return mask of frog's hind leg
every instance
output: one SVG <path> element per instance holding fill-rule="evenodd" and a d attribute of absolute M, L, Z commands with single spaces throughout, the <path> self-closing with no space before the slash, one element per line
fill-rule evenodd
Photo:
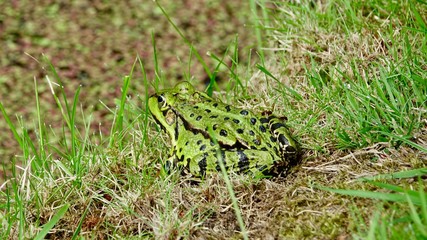
<path fill-rule="evenodd" d="M 219 172 L 221 172 L 220 160 L 221 158 L 226 171 L 241 174 L 249 173 L 255 176 L 262 176 L 267 173 L 275 161 L 270 153 L 266 151 L 242 149 L 241 150 L 213 149 L 211 151 L 198 154 L 191 159 L 193 160 L 186 162 L 186 170 L 194 176 L 203 177 L 208 174 Z"/>

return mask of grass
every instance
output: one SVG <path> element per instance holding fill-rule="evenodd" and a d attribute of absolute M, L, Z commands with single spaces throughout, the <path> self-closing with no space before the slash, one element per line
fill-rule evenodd
<path fill-rule="evenodd" d="M 150 117 L 146 103 L 150 85 L 161 88 L 169 83 L 162 74 L 156 40 L 152 38 L 157 80 L 152 82 L 147 76 L 144 59 L 137 58 L 128 76 L 123 78 L 120 98 L 116 99 L 117 109 L 108 109 L 114 118 L 109 137 L 91 130 L 92 114 L 79 109 L 79 97 L 86 89 L 80 87 L 71 98 L 63 90 L 60 77 L 53 65 L 46 60 L 51 72 L 46 79 L 52 90 L 52 96 L 62 117 L 59 131 L 46 124 L 49 120 L 40 107 L 38 90 L 43 82 L 35 80 L 36 123 L 13 122 L 2 104 L 0 110 L 21 149 L 22 164 L 13 168 L 12 175 L 0 189 L 0 238 L 136 238 L 141 237 L 158 239 L 193 238 L 242 238 L 246 232 L 249 238 L 295 238 L 418 239 L 427 237 L 427 205 L 425 189 L 427 150 L 427 108 L 427 49 L 426 6 L 425 2 L 405 1 L 348 1 L 264 3 L 260 7 L 264 19 L 256 19 L 255 25 L 262 28 L 265 41 L 256 45 L 265 47 L 256 64 L 242 65 L 238 58 L 237 40 L 230 45 L 224 56 L 209 55 L 218 63 L 209 74 L 214 98 L 244 108 L 266 110 L 288 118 L 287 123 L 305 150 L 303 161 L 286 179 L 253 179 L 247 176 L 212 176 L 195 185 L 186 177 L 176 172 L 165 174 L 162 166 L 168 155 L 168 139 Z M 138 104 L 128 98 L 137 75 L 142 77 L 145 91 Z M 207 65 L 197 52 L 198 48 L 182 36 L 190 51 L 205 69 Z M 227 83 L 213 82 L 215 73 L 225 71 L 231 80 Z M 29 137 L 31 123 L 37 129 L 36 139 Z M 188 69 L 188 79 L 195 83 Z M 179 25 L 173 26 L 179 32 Z M 229 58 L 232 64 L 225 64 Z"/>

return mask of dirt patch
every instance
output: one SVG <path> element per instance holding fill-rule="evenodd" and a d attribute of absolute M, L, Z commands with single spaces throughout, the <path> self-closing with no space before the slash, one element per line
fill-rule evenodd
<path fill-rule="evenodd" d="M 2 46 L 0 77 L 0 100 L 16 125 L 16 115 L 25 122 L 30 135 L 34 137 L 36 103 L 35 102 L 34 78 L 37 78 L 43 122 L 55 129 L 62 128 L 61 113 L 55 103 L 44 75 L 49 75 L 52 82 L 60 84 L 54 77 L 42 55 L 50 60 L 60 76 L 66 94 L 71 101 L 79 86 L 82 87 L 79 104 L 84 112 L 93 114 L 93 130 L 109 134 L 113 116 L 105 106 L 114 109 L 116 105 L 115 99 L 121 95 L 122 77 L 129 74 L 136 57 L 140 56 L 145 66 L 149 81 L 154 79 L 155 66 L 152 35 L 157 49 L 158 65 L 162 76 L 168 85 L 172 85 L 177 81 L 190 77 L 195 79 L 201 85 L 206 84 L 207 76 L 202 67 L 191 54 L 189 48 L 171 26 L 153 1 L 93 1 L 59 2 L 43 0 L 36 3 L 29 1 L 1 1 L 0 6 L 2 13 L 0 20 L 0 42 Z M 249 6 L 246 2 L 204 0 L 200 1 L 160 2 L 180 29 L 200 53 L 211 68 L 218 64 L 205 54 L 209 51 L 221 57 L 238 34 L 241 62 L 247 61 L 247 49 L 254 47 L 254 36 L 251 22 Z M 3 117 L 0 117 L 0 157 L 6 161 L 16 155 L 19 162 L 21 153 Z M 133 101 L 139 102 L 137 95 L 145 92 L 143 79 L 139 70 L 134 75 L 128 97 Z M 219 74 L 219 78 L 226 80 L 228 75 Z"/>

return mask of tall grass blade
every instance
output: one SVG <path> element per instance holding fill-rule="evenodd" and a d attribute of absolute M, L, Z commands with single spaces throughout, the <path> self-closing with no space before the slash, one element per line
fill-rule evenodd
<path fill-rule="evenodd" d="M 413 169 L 405 171 L 391 173 L 389 174 L 381 174 L 370 177 L 364 177 L 357 180 L 359 181 L 373 181 L 385 179 L 397 179 L 410 178 L 427 175 L 427 168 L 421 168 L 417 169 Z"/>
<path fill-rule="evenodd" d="M 155 70 L 154 68 L 155 73 L 155 77 L 154 82 L 155 89 L 156 91 L 158 90 L 158 86 L 160 82 L 161 82 L 163 78 L 162 79 L 161 71 L 159 67 L 159 63 L 158 58 L 156 41 L 155 39 L 154 32 L 151 33 L 152 42 L 153 54 L 154 60 L 154 64 Z"/>
<path fill-rule="evenodd" d="M 328 191 L 344 195 L 352 196 L 357 197 L 367 198 L 386 201 L 399 202 L 406 202 L 406 195 L 402 194 L 388 193 L 374 192 L 370 191 L 358 190 L 334 189 L 326 187 L 318 186 L 319 189 Z M 417 198 L 413 198 L 413 202 L 418 205 L 420 204 L 420 200 L 419 197 Z"/>
<path fill-rule="evenodd" d="M 14 134 L 15 139 L 19 144 L 22 150 L 24 147 L 24 145 L 21 137 L 18 133 L 15 126 L 10 119 L 4 107 L 0 101 L 0 111 L 1 111 L 3 116 L 6 121 L 7 125 L 8 123 L 9 128 L 12 132 L 13 136 Z"/>
<path fill-rule="evenodd" d="M 418 210 L 415 208 L 414 204 L 408 194 L 404 195 L 407 197 L 407 202 L 409 206 L 410 210 L 410 214 L 413 222 L 414 222 L 416 227 L 419 228 L 416 230 L 420 231 L 421 235 L 425 238 L 427 238 L 427 225 L 424 225 L 421 219 L 420 218 Z M 423 194 L 422 194 L 420 195 L 425 195 Z"/>
<path fill-rule="evenodd" d="M 399 136 L 388 132 L 380 131 L 380 133 L 390 137 L 390 138 L 395 139 L 396 139 L 405 143 L 423 152 L 426 152 L 427 154 L 427 148 L 414 142 L 409 140 L 408 138 Z"/>
<path fill-rule="evenodd" d="M 224 160 L 222 157 L 221 150 L 218 150 L 217 153 L 218 162 L 221 169 L 221 171 L 223 178 L 226 183 L 227 189 L 229 193 L 235 213 L 237 220 L 238 221 L 243 239 L 248 240 L 248 235 L 245 224 L 242 217 L 240 207 L 239 207 L 237 199 L 234 192 L 233 187 L 231 182 L 224 164 Z M 215 138 L 215 133 L 211 127 L 210 129 L 208 129 L 213 142 L 218 146 L 219 146 L 216 137 Z"/>
<path fill-rule="evenodd" d="M 60 208 L 56 214 L 52 217 L 50 221 L 43 225 L 43 226 L 42 230 L 38 233 L 34 239 L 35 240 L 43 240 L 48 233 L 63 216 L 66 212 L 70 206 L 70 204 L 66 204 Z"/>
<path fill-rule="evenodd" d="M 256 38 L 257 40 L 257 50 L 260 56 L 261 60 L 264 60 L 264 54 L 262 46 L 262 36 L 261 31 L 262 27 L 260 24 L 257 7 L 257 4 L 255 0 L 250 0 L 249 2 L 251 11 L 252 13 L 252 18 L 251 18 L 254 25 Z M 262 6 L 261 8 L 264 12 L 265 10 L 265 6 Z M 265 2 L 263 1 L 260 3 L 262 4 Z"/>
<path fill-rule="evenodd" d="M 194 46 L 191 43 L 184 35 L 181 31 L 172 20 L 169 15 L 164 9 L 158 0 L 155 0 L 156 3 L 159 8 L 168 21 L 183 40 L 188 46 L 189 48 L 193 48 L 195 56 L 203 67 L 206 73 L 211 80 L 211 85 L 213 80 L 212 75 L 213 77 L 213 75 L 206 63 L 197 50 L 192 47 Z"/>
<path fill-rule="evenodd" d="M 78 143 L 77 139 L 78 139 L 76 132 L 77 129 L 76 128 L 75 118 L 77 106 L 78 98 L 81 89 L 80 85 L 77 89 L 77 90 L 74 95 L 72 108 L 69 116 L 70 122 L 70 127 L 69 129 L 71 134 L 72 154 L 72 159 L 76 160 L 75 159 L 75 158 L 77 155 L 77 147 Z"/>
<path fill-rule="evenodd" d="M 43 121 L 41 117 L 40 103 L 39 99 L 37 81 L 35 77 L 34 78 L 34 82 L 36 101 L 36 107 L 39 132 L 39 138 L 38 136 L 39 144 L 39 152 L 33 151 L 36 156 L 36 161 L 41 168 L 42 169 L 36 169 L 39 170 L 44 169 L 44 165 L 42 161 L 46 160 L 45 151 L 45 135 L 43 129 L 44 129 L 43 125 Z"/>
<path fill-rule="evenodd" d="M 82 215 L 78 224 L 71 239 L 73 240 L 78 238 L 79 232 L 80 234 L 81 228 L 83 223 L 86 218 L 86 216 L 89 210 L 90 205 L 91 207 L 92 200 L 93 199 L 91 199 Z"/>
<path fill-rule="evenodd" d="M 145 114 L 143 114 L 143 127 L 142 132 L 143 136 L 141 142 L 141 148 L 139 149 L 143 149 L 142 146 L 147 142 L 148 136 L 148 132 L 147 134 L 148 129 L 148 125 L 149 115 L 150 115 L 148 111 L 148 100 L 149 94 L 148 89 L 149 91 L 149 86 L 146 72 L 145 67 L 143 63 L 140 58 L 141 57 L 137 57 L 137 60 L 140 66 L 142 75 L 143 76 L 144 90 L 145 88 L 144 96 L 144 100 L 142 101 L 140 101 L 144 103 L 145 110 Z"/>

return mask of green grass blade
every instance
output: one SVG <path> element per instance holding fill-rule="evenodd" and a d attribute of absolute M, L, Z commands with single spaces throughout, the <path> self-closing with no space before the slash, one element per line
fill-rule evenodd
<path fill-rule="evenodd" d="M 117 113 L 117 118 L 115 128 L 116 133 L 123 131 L 123 123 L 125 106 L 127 94 L 128 90 L 129 90 L 130 82 L 132 75 L 128 76 L 125 76 L 123 80 L 122 92 L 121 96 L 119 109 Z M 131 75 L 133 71 L 135 64 L 132 68 Z"/>
<path fill-rule="evenodd" d="M 388 201 L 397 202 L 405 202 L 406 200 L 406 196 L 402 194 L 386 193 L 374 192 L 370 191 L 358 190 L 335 189 L 321 186 L 318 186 L 319 189 L 328 191 L 344 195 L 352 196 L 357 197 L 368 198 L 372 199 Z"/>
<path fill-rule="evenodd" d="M 391 138 L 393 138 L 401 141 L 423 152 L 427 153 L 427 148 L 412 141 L 404 137 L 399 136 L 395 134 L 390 133 L 382 131 L 380 131 L 380 133 L 385 135 Z"/>
<path fill-rule="evenodd" d="M 410 178 L 427 175 L 427 168 L 418 168 L 420 169 L 415 169 L 404 171 L 387 174 L 381 174 L 370 177 L 364 177 L 357 180 L 359 181 L 369 181 L 385 179 L 397 179 Z"/>
<path fill-rule="evenodd" d="M 109 144 L 110 148 L 113 144 L 115 140 L 121 148 L 123 143 L 122 144 L 122 139 L 119 135 L 123 133 L 124 118 L 124 114 L 126 105 L 126 100 L 130 84 L 137 61 L 136 58 L 133 64 L 129 75 L 124 77 L 123 80 L 121 99 L 120 99 L 118 111 L 115 112 L 115 116 L 111 134 L 114 135 L 118 135 L 115 137 L 111 137 L 110 140 Z"/>
<path fill-rule="evenodd" d="M 418 191 L 420 196 L 421 204 L 421 214 L 424 220 L 424 225 L 427 226 L 427 195 L 424 189 L 424 185 L 422 180 L 420 179 L 422 178 L 418 178 L 419 186 L 419 191 Z"/>
<path fill-rule="evenodd" d="M 168 21 L 183 40 L 188 46 L 189 48 L 193 48 L 193 46 L 191 43 L 184 35 L 170 17 L 159 2 L 159 1 L 156 0 L 155 2 L 163 14 L 167 19 Z M 208 66 L 204 60 L 196 49 L 194 49 L 194 53 L 196 57 L 200 63 L 203 67 L 206 73 L 211 80 L 213 75 Z"/>
<path fill-rule="evenodd" d="M 289 87 L 285 85 L 281 84 L 280 80 L 279 80 L 269 71 L 263 66 L 259 64 L 257 64 L 257 68 L 265 74 L 274 80 L 286 89 L 293 97 L 299 101 L 301 101 L 303 99 L 301 95 L 296 91 Z"/>
<path fill-rule="evenodd" d="M 255 0 L 250 0 L 249 3 L 250 3 L 250 7 L 252 14 L 253 17 L 251 18 L 254 25 L 256 38 L 257 40 L 257 49 L 259 53 L 261 60 L 265 59 L 264 58 L 264 53 L 262 47 L 262 34 L 261 32 L 262 28 L 260 24 L 257 7 L 257 4 Z M 266 6 L 262 6 L 261 7 L 264 11 L 265 7 Z M 264 4 L 263 0 L 260 4 Z"/>
<path fill-rule="evenodd" d="M 71 110 L 68 103 L 67 96 L 63 87 L 62 81 L 57 72 L 51 61 L 44 55 L 43 54 L 44 60 L 45 61 L 46 61 L 49 66 L 49 67 L 60 87 L 59 90 L 64 102 L 65 106 L 65 109 L 62 105 L 60 100 L 54 91 L 52 85 L 50 78 L 47 75 L 46 78 L 48 82 L 57 105 L 60 109 L 65 121 L 67 122 L 69 130 L 73 127 L 70 122 L 71 114 Z"/>
<path fill-rule="evenodd" d="M 76 157 L 77 153 L 77 140 L 75 122 L 75 118 L 77 106 L 78 98 L 81 88 L 82 87 L 78 87 L 77 90 L 74 95 L 72 108 L 69 116 L 70 122 L 70 131 L 71 135 L 72 153 L 72 158 Z"/>
<path fill-rule="evenodd" d="M 73 240 L 78 238 L 78 234 L 80 233 L 81 229 L 83 223 L 86 218 L 86 216 L 92 203 L 92 199 L 91 199 L 82 215 L 78 224 L 71 239 Z"/>
<path fill-rule="evenodd" d="M 374 216 L 370 221 L 370 228 L 367 237 L 368 240 L 375 240 L 375 233 L 377 229 L 379 226 L 380 212 L 378 211 L 376 212 L 375 212 Z"/>
<path fill-rule="evenodd" d="M 425 31 L 427 31 L 427 25 L 424 20 L 420 13 L 419 13 L 414 5 L 413 1 L 410 1 L 410 3 L 411 9 L 415 19 L 415 21 L 420 28 Z"/>
<path fill-rule="evenodd" d="M 387 190 L 403 193 L 407 192 L 410 193 L 412 195 L 417 195 L 417 192 L 412 190 L 405 190 L 404 188 L 397 185 L 396 185 L 380 182 L 373 181 L 369 183 L 376 186 L 377 186 L 384 189 L 389 189 Z"/>
<path fill-rule="evenodd" d="M 144 103 L 145 110 L 145 114 L 143 116 L 143 127 L 142 132 L 143 136 L 141 142 L 141 148 L 139 149 L 143 149 L 143 145 L 147 142 L 148 136 L 148 126 L 149 118 L 150 114 L 148 110 L 148 102 L 149 94 L 148 89 L 149 91 L 149 86 L 147 78 L 147 75 L 144 64 L 143 63 L 140 58 L 141 57 L 137 57 L 138 62 L 140 66 L 142 75 L 143 76 L 144 90 L 145 88 L 144 96 L 144 100 L 140 101 Z"/>
<path fill-rule="evenodd" d="M 237 220 L 238 221 L 243 239 L 248 240 L 248 235 L 245 224 L 242 217 L 240 207 L 239 207 L 237 199 L 234 192 L 233 187 L 226 169 L 224 163 L 220 150 L 218 150 L 217 153 L 218 162 L 221 169 L 221 171 L 222 175 L 227 187 L 228 192 L 230 196 Z M 215 136 L 215 132 L 210 127 L 209 132 L 209 133 L 212 138 L 212 140 L 217 146 L 218 144 L 217 140 Z"/>
<path fill-rule="evenodd" d="M 8 125 L 10 130 L 11 130 L 13 135 L 14 135 L 15 139 L 19 144 L 22 150 L 24 147 L 21 137 L 18 133 L 15 126 L 10 119 L 7 113 L 1 102 L 0 103 L 0 110 L 2 113 L 2 114 Z"/>
<path fill-rule="evenodd" d="M 36 159 L 39 165 L 42 166 L 43 163 L 40 161 L 44 161 L 42 160 L 46 159 L 45 152 L 45 135 L 43 131 L 43 121 L 41 117 L 40 103 L 39 99 L 37 81 L 35 77 L 34 78 L 34 83 L 36 103 L 36 108 L 39 132 L 39 152 L 40 156 L 35 152 L 36 156 L 37 155 Z"/>
<path fill-rule="evenodd" d="M 156 40 L 154 36 L 154 32 L 151 33 L 152 43 L 154 62 L 154 73 L 155 75 L 154 84 L 156 92 L 158 90 L 158 86 L 162 79 L 161 71 L 159 67 L 159 64 L 157 50 Z"/>
<path fill-rule="evenodd" d="M 418 229 L 416 230 L 420 231 L 420 232 L 424 238 L 427 238 L 427 226 L 423 224 L 421 219 L 420 218 L 419 213 L 415 207 L 414 204 L 408 194 L 406 194 L 407 203 L 408 203 L 410 210 L 410 214 L 413 221 Z"/>
<path fill-rule="evenodd" d="M 70 206 L 70 204 L 66 204 L 60 208 L 56 214 L 52 217 L 50 221 L 43 225 L 43 226 L 42 230 L 38 233 L 34 239 L 36 240 L 40 240 L 44 239 L 44 238 L 55 225 L 63 216 L 66 212 Z"/>

